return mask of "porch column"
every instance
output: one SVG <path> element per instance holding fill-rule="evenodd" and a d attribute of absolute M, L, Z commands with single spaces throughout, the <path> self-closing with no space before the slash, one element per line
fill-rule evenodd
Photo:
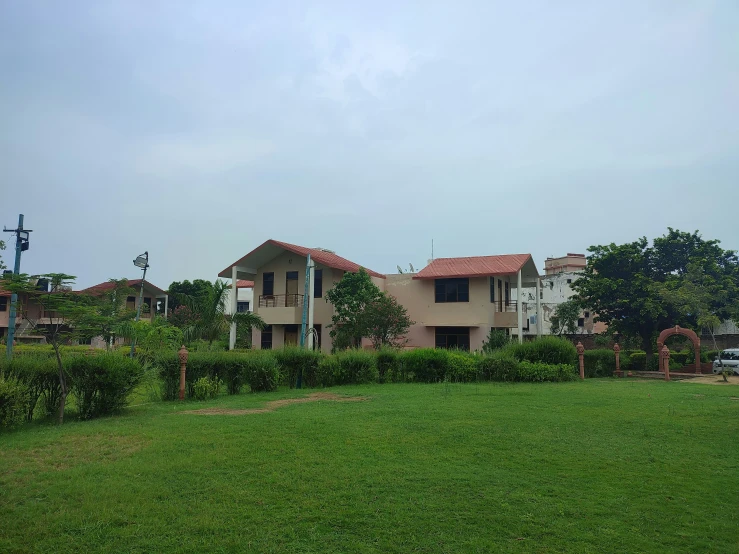
<path fill-rule="evenodd" d="M 312 351 L 314 344 L 314 338 L 312 330 L 314 326 L 314 286 L 315 264 L 312 258 L 309 263 L 309 272 L 310 276 L 309 281 L 308 303 L 307 326 L 308 330 L 307 343 L 307 348 Z"/>
<path fill-rule="evenodd" d="M 523 343 L 523 324 L 522 301 L 522 271 L 520 268 L 517 273 L 517 316 L 518 338 L 519 343 Z"/>
<path fill-rule="evenodd" d="M 238 270 L 237 266 L 232 266 L 231 283 L 232 292 L 231 301 L 231 315 L 233 316 L 237 313 L 238 305 L 237 303 L 238 299 L 237 276 Z M 232 321 L 230 329 L 229 346 L 229 350 L 233 350 L 235 347 L 236 339 L 237 325 L 235 321 Z"/>
<path fill-rule="evenodd" d="M 537 276 L 536 281 L 536 324 L 537 338 L 540 338 L 542 335 L 542 328 L 541 301 L 541 282 L 539 276 Z"/>

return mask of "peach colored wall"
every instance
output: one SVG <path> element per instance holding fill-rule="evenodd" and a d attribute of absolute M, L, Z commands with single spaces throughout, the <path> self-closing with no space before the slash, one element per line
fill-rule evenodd
<path fill-rule="evenodd" d="M 253 311 L 263 317 L 266 322 L 273 325 L 273 348 L 282 347 L 284 339 L 284 324 L 300 324 L 302 320 L 302 307 L 288 308 L 273 308 L 259 307 L 259 298 L 263 293 L 263 275 L 270 272 L 274 272 L 274 295 L 286 294 L 286 272 L 291 271 L 298 271 L 298 294 L 304 295 L 305 279 L 306 257 L 287 252 L 283 252 L 271 261 L 259 268 L 255 277 Z M 342 277 L 344 272 L 317 264 L 314 268 L 322 270 L 322 297 L 314 299 L 314 325 L 321 325 L 322 334 L 321 338 L 322 346 L 322 351 L 331 352 L 331 341 L 328 327 L 331 323 L 333 312 L 333 306 L 326 301 L 326 292 Z M 261 339 L 261 332 L 254 330 L 252 339 L 254 347 L 258 349 Z"/>
<path fill-rule="evenodd" d="M 408 311 L 409 317 L 416 322 L 411 328 L 407 336 L 407 347 L 433 347 L 435 343 L 435 326 L 451 326 L 470 327 L 470 350 L 480 349 L 491 327 L 515 327 L 517 323 L 516 313 L 495 312 L 495 304 L 490 302 L 489 278 L 485 277 L 470 279 L 470 301 L 458 303 L 435 303 L 435 280 L 413 279 L 413 274 L 388 275 L 385 281 L 385 290 L 396 298 Z M 496 301 L 497 299 L 497 282 L 496 284 Z"/>

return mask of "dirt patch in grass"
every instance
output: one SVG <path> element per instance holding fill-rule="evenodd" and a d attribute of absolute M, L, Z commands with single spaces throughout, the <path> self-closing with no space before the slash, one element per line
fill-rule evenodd
<path fill-rule="evenodd" d="M 739 385 L 739 376 L 728 376 L 728 382 L 725 382 L 721 375 L 705 375 L 705 376 L 688 379 L 683 380 L 683 382 L 693 384 L 700 384 L 723 385 Z"/>
<path fill-rule="evenodd" d="M 349 402 L 356 402 L 369 400 L 367 397 L 351 397 L 343 396 L 332 393 L 319 392 L 313 393 L 305 397 L 278 400 L 267 402 L 262 408 L 242 409 L 208 408 L 204 409 L 179 412 L 181 414 L 204 415 L 243 415 L 264 413 L 271 412 L 283 406 L 302 403 L 322 401 Z"/>

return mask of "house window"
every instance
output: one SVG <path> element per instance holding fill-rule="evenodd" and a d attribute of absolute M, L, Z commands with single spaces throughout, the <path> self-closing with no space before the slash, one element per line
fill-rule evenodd
<path fill-rule="evenodd" d="M 136 308 L 135 303 L 136 305 L 136 297 L 134 296 L 128 296 L 127 298 L 126 305 L 126 309 L 129 310 L 135 310 Z"/>
<path fill-rule="evenodd" d="M 436 303 L 460 302 L 469 302 L 469 279 L 465 278 L 451 278 L 449 279 L 437 279 L 435 282 L 435 299 Z"/>
<path fill-rule="evenodd" d="M 490 302 L 493 303 L 495 302 L 495 279 L 494 277 L 490 277 Z"/>
<path fill-rule="evenodd" d="M 92 345 L 92 339 L 93 337 L 89 336 L 91 337 L 80 337 L 78 341 L 79 346 L 80 345 Z"/>
<path fill-rule="evenodd" d="M 322 298 L 322 269 L 314 269 L 314 298 Z"/>
<path fill-rule="evenodd" d="M 250 302 L 248 301 L 238 301 L 237 304 L 237 313 L 248 313 L 250 310 Z"/>
<path fill-rule="evenodd" d="M 7 297 L 3 296 L 4 297 L 0 297 L 0 312 L 2 312 L 7 311 L 8 299 Z"/>
<path fill-rule="evenodd" d="M 157 299 L 156 302 L 156 313 L 159 314 L 164 314 L 165 312 L 165 300 L 163 299 Z"/>
<path fill-rule="evenodd" d="M 435 346 L 438 348 L 458 349 L 468 351 L 470 350 L 470 336 L 469 327 L 435 327 Z"/>
<path fill-rule="evenodd" d="M 509 283 L 507 282 L 505 282 L 505 304 L 507 307 L 510 303 L 510 296 Z"/>
<path fill-rule="evenodd" d="M 590 316 L 590 312 L 586 311 L 584 312 L 584 316 L 587 320 Z"/>
<path fill-rule="evenodd" d="M 499 278 L 498 283 L 498 297 L 499 311 L 502 311 L 503 294 L 502 291 L 502 282 Z"/>
<path fill-rule="evenodd" d="M 274 295 L 274 272 L 263 273 L 263 287 L 262 294 L 266 296 L 270 296 Z"/>
<path fill-rule="evenodd" d="M 262 330 L 261 335 L 261 340 L 260 345 L 261 349 L 266 350 L 272 349 L 272 325 L 268 325 Z"/>
<path fill-rule="evenodd" d="M 572 279 L 570 278 L 568 278 L 567 281 L 568 284 L 571 284 L 572 283 Z"/>
<path fill-rule="evenodd" d="M 144 297 L 144 304 L 143 313 L 151 313 L 152 298 L 150 297 Z"/>
<path fill-rule="evenodd" d="M 584 327 L 585 320 L 583 319 L 585 318 L 579 318 L 578 321 L 578 327 Z"/>

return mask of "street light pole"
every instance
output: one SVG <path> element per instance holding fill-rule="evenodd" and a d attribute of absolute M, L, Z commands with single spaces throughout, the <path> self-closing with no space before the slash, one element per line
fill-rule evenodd
<path fill-rule="evenodd" d="M 148 251 L 141 255 L 139 255 L 133 262 L 135 266 L 143 269 L 143 273 L 140 290 L 139 299 L 135 321 L 139 322 L 143 301 L 144 285 L 146 273 L 149 266 L 148 261 Z M 130 357 L 133 358 L 135 350 L 135 334 L 132 338 L 131 345 Z"/>
<path fill-rule="evenodd" d="M 24 215 L 19 213 L 18 228 L 14 230 L 3 229 L 6 232 L 11 232 L 16 234 L 16 248 L 13 275 L 16 276 L 20 274 L 21 252 L 29 249 L 29 234 L 31 230 L 23 230 Z M 13 345 L 15 338 L 16 318 L 18 297 L 16 292 L 11 294 L 11 303 L 9 315 L 8 335 L 6 349 L 7 358 L 11 360 L 13 351 Z"/>

